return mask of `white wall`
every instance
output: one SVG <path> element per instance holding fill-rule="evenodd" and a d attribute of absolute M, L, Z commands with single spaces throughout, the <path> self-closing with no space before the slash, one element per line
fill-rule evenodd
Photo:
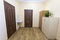
<path fill-rule="evenodd" d="M 47 9 L 51 11 L 54 15 L 54 17 L 60 17 L 59 13 L 60 15 L 60 0 L 49 0 L 46 4 L 46 8 L 44 9 Z"/>
<path fill-rule="evenodd" d="M 60 0 L 50 0 L 46 3 L 46 8 L 45 8 L 46 10 L 50 10 L 54 14 L 54 17 L 59 17 L 60 18 Z M 59 26 L 57 26 L 58 27 L 58 29 L 57 28 L 58 32 L 57 32 L 57 39 L 60 40 L 60 22 L 59 22 Z M 60 20 L 59 21 L 60 21 Z"/>
<path fill-rule="evenodd" d="M 24 9 L 32 9 L 33 11 L 33 27 L 39 27 L 39 12 L 44 9 L 43 3 L 39 3 L 35 2 L 31 3 L 33 2 L 20 2 L 20 13 L 18 14 L 18 18 L 19 20 L 23 20 L 22 28 L 23 26 L 24 28 Z"/>
<path fill-rule="evenodd" d="M 6 27 L 5 16 L 4 9 L 3 0 L 0 0 L 0 40 L 7 40 L 7 34 Z"/>

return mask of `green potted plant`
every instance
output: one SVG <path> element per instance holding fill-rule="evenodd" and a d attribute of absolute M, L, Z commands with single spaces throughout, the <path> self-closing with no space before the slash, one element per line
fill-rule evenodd
<path fill-rule="evenodd" d="M 48 17 L 54 15 L 48 11 L 45 13 L 45 17 Z"/>

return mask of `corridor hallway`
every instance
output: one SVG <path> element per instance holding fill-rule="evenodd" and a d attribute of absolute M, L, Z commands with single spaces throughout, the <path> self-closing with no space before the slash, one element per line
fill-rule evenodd
<path fill-rule="evenodd" d="M 40 30 L 39 28 L 20 28 L 17 32 L 10 37 L 9 40 L 47 40 L 47 39 L 44 35 Z"/>

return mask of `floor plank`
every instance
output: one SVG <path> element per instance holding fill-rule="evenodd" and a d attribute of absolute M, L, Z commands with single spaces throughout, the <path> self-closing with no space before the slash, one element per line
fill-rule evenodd
<path fill-rule="evenodd" d="M 20 28 L 14 35 L 9 38 L 9 40 L 47 40 L 47 39 L 44 35 L 40 30 L 39 28 Z"/>

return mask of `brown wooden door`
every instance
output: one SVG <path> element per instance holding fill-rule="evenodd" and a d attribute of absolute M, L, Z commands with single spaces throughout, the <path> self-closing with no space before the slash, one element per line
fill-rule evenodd
<path fill-rule="evenodd" d="M 16 30 L 16 23 L 15 20 L 16 22 L 15 17 L 15 7 L 5 1 L 4 1 L 5 13 L 6 21 L 7 29 L 8 39 Z"/>
<path fill-rule="evenodd" d="M 33 18 L 32 20 L 33 13 L 33 10 L 24 10 L 25 12 L 25 27 L 32 27 L 32 22 Z"/>

